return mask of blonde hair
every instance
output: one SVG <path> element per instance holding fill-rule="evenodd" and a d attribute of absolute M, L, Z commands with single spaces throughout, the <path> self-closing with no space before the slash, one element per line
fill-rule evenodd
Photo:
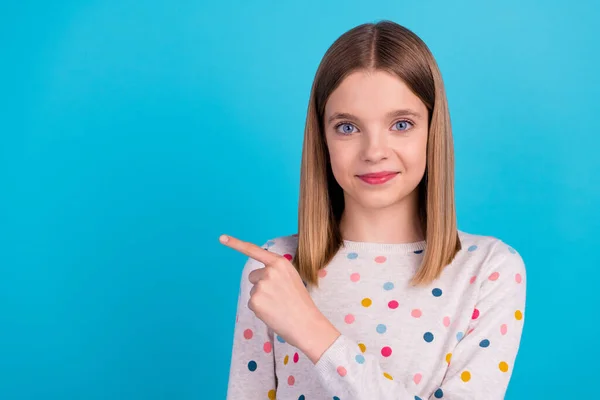
<path fill-rule="evenodd" d="M 317 70 L 311 90 L 307 113 L 301 162 L 300 192 L 298 216 L 298 248 L 292 261 L 302 278 L 307 284 L 318 285 L 318 271 L 329 263 L 343 243 L 339 223 L 344 207 L 343 191 L 333 176 L 324 135 L 324 115 L 325 105 L 330 95 L 347 75 L 358 70 L 383 70 L 396 76 L 406 83 L 428 108 L 429 124 L 425 174 L 418 186 L 419 196 L 419 215 L 426 243 L 425 251 L 421 266 L 412 278 L 412 285 L 425 285 L 439 277 L 444 267 L 450 263 L 461 248 L 457 227 L 454 194 L 454 153 L 450 117 L 442 77 L 434 57 L 424 42 L 410 30 L 392 21 L 383 20 L 376 23 L 368 23 L 356 26 L 339 37 L 326 52 Z"/>

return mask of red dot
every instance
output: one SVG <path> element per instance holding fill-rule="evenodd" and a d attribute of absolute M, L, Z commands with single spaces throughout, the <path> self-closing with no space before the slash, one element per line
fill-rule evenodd
<path fill-rule="evenodd" d="M 476 278 L 476 276 L 474 276 L 470 278 L 470 283 L 473 284 L 475 282 Z"/>
<path fill-rule="evenodd" d="M 342 366 L 338 366 L 337 369 L 338 374 L 343 377 L 347 374 L 347 370 Z"/>
<path fill-rule="evenodd" d="M 491 281 L 496 281 L 499 277 L 499 273 L 497 272 L 492 273 L 488 278 Z"/>
<path fill-rule="evenodd" d="M 294 364 L 295 362 L 296 364 L 299 360 L 299 354 L 296 352 L 293 357 Z"/>
<path fill-rule="evenodd" d="M 295 380 L 294 376 L 290 375 L 288 378 L 288 385 L 292 386 L 293 385 L 295 384 Z"/>
<path fill-rule="evenodd" d="M 399 305 L 399 303 L 395 300 L 393 300 L 388 303 L 388 307 L 391 309 L 396 309 Z"/>
<path fill-rule="evenodd" d="M 253 337 L 253 333 L 251 329 L 246 329 L 243 333 L 245 339 L 251 339 Z"/>
<path fill-rule="evenodd" d="M 388 346 L 386 346 L 381 349 L 381 354 L 385 357 L 389 357 L 392 353 L 392 349 Z"/>
<path fill-rule="evenodd" d="M 265 353 L 270 353 L 272 349 L 272 346 L 270 342 L 265 342 L 263 346 L 263 349 Z"/>
<path fill-rule="evenodd" d="M 474 320 L 478 318 L 480 314 L 479 310 L 476 308 L 475 308 L 472 315 L 472 319 Z"/>
<path fill-rule="evenodd" d="M 377 263 L 383 263 L 388 259 L 384 256 L 378 256 L 376 257 L 375 257 L 374 261 Z"/>
<path fill-rule="evenodd" d="M 284 254 L 283 257 L 290 261 L 291 261 L 293 257 L 292 256 L 291 254 Z"/>

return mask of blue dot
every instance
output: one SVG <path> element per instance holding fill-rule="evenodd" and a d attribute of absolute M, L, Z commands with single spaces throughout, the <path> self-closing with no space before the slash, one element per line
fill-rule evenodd
<path fill-rule="evenodd" d="M 464 334 L 463 332 L 457 332 L 456 337 L 457 340 L 459 341 L 463 338 Z"/>
<path fill-rule="evenodd" d="M 340 398 L 336 396 L 333 396 L 333 400 L 340 400 Z"/>
<path fill-rule="evenodd" d="M 434 335 L 430 332 L 426 332 L 423 337 L 426 342 L 432 342 L 434 339 Z"/>
<path fill-rule="evenodd" d="M 477 250 L 478 246 L 476 245 L 471 245 L 468 249 L 469 252 L 473 252 L 473 251 Z"/>
<path fill-rule="evenodd" d="M 300 395 L 298 399 L 299 400 L 305 400 L 305 396 L 304 395 Z"/>
<path fill-rule="evenodd" d="M 516 250 L 509 246 L 508 249 L 510 253 L 515 254 L 516 254 Z"/>
<path fill-rule="evenodd" d="M 442 294 L 442 290 L 439 288 L 434 288 L 432 291 L 433 296 L 438 297 L 440 297 Z"/>
<path fill-rule="evenodd" d="M 383 286 L 384 290 L 392 290 L 394 288 L 394 284 L 391 282 L 386 282 Z"/>
<path fill-rule="evenodd" d="M 281 343 L 285 343 L 285 340 L 281 337 L 278 335 L 276 335 L 277 340 Z"/>
<path fill-rule="evenodd" d="M 419 396 L 415 396 L 414 399 L 415 400 L 422 400 Z"/>
<path fill-rule="evenodd" d="M 490 345 L 490 341 L 486 339 L 485 339 L 481 341 L 479 345 L 481 346 L 479 347 L 486 348 Z"/>
<path fill-rule="evenodd" d="M 376 331 L 381 334 L 385 333 L 387 329 L 386 325 L 382 324 L 378 324 L 376 328 Z"/>
<path fill-rule="evenodd" d="M 359 354 L 360 355 L 356 355 L 355 359 L 357 363 L 362 364 L 366 361 L 365 360 L 364 356 Z"/>
<path fill-rule="evenodd" d="M 348 259 L 356 259 L 358 256 L 358 254 L 354 252 L 350 253 L 347 256 Z"/>
<path fill-rule="evenodd" d="M 441 388 L 439 388 L 435 391 L 434 396 L 439 399 L 443 397 L 443 392 Z"/>
<path fill-rule="evenodd" d="M 257 368 L 257 363 L 254 361 L 250 361 L 248 364 L 248 369 L 251 371 L 255 371 Z"/>
<path fill-rule="evenodd" d="M 423 253 L 423 250 L 418 250 L 414 251 L 415 254 L 419 254 Z"/>

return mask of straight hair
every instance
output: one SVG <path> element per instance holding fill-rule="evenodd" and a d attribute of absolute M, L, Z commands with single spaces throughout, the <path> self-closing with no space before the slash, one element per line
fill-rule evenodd
<path fill-rule="evenodd" d="M 340 228 L 340 222 L 344 206 L 343 191 L 333 176 L 324 133 L 324 114 L 326 102 L 331 94 L 348 75 L 357 71 L 384 71 L 392 74 L 402 80 L 426 106 L 429 115 L 426 163 L 425 173 L 417 188 L 419 196 L 419 217 L 426 244 L 421 265 L 412 278 L 411 285 L 427 285 L 440 276 L 444 267 L 450 263 L 461 248 L 457 227 L 454 194 L 454 154 L 450 116 L 442 77 L 434 57 L 424 42 L 412 31 L 392 21 L 384 20 L 375 23 L 366 23 L 352 28 L 337 39 L 326 52 L 318 67 L 311 89 L 306 119 L 302 152 L 298 217 L 298 247 L 292 261 L 305 283 L 318 286 L 318 272 L 328 264 L 343 244 Z"/>

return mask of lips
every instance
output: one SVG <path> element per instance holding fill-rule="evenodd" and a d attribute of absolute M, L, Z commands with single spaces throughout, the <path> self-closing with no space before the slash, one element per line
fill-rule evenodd
<path fill-rule="evenodd" d="M 370 173 L 359 175 L 359 177 L 364 178 L 383 178 L 388 176 L 397 174 L 397 172 L 389 171 L 382 171 L 380 172 Z"/>
<path fill-rule="evenodd" d="M 377 185 L 382 184 L 394 178 L 399 172 L 384 171 L 380 171 L 382 172 L 370 173 L 357 176 L 364 182 L 371 185 Z"/>

